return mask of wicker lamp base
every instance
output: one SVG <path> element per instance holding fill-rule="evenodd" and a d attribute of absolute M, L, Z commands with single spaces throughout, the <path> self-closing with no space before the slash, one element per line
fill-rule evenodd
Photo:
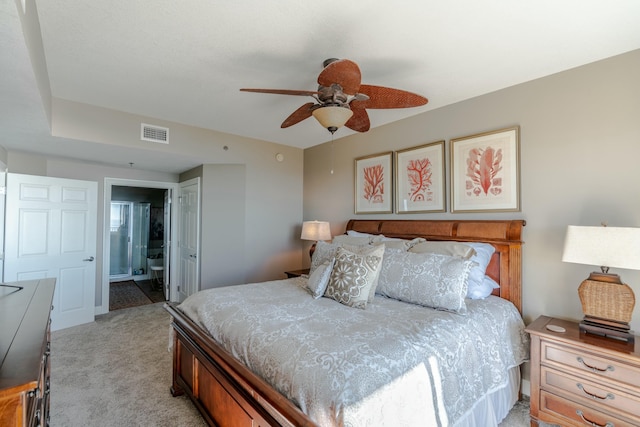
<path fill-rule="evenodd" d="M 614 274 L 591 273 L 590 277 L 582 282 L 578 289 L 583 311 L 585 316 L 580 325 L 581 332 L 590 333 L 614 338 L 632 343 L 634 342 L 634 335 L 629 325 L 635 304 L 635 297 L 633 291 L 628 285 L 621 282 L 619 276 Z"/>

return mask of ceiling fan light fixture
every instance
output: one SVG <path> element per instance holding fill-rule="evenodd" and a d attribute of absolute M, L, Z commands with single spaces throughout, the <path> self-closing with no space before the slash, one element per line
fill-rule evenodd
<path fill-rule="evenodd" d="M 345 123 L 353 116 L 353 111 L 349 108 L 337 106 L 324 106 L 313 110 L 312 114 L 317 121 L 332 134 L 339 128 L 345 125 Z"/>

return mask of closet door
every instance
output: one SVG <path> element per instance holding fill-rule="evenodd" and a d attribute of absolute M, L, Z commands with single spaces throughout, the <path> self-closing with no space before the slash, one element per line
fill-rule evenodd
<path fill-rule="evenodd" d="M 95 312 L 97 204 L 97 183 L 93 182 L 9 173 L 7 177 L 5 266 L 4 281 L 12 281 L 57 278 L 51 315 L 53 331 L 93 321 Z"/>

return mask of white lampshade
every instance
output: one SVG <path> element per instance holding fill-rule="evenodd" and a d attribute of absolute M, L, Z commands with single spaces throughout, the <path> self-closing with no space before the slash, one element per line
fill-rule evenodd
<path fill-rule="evenodd" d="M 348 108 L 336 106 L 326 106 L 313 110 L 312 114 L 321 125 L 332 133 L 333 133 L 339 128 L 345 125 L 345 123 L 353 116 L 353 111 Z"/>
<path fill-rule="evenodd" d="M 585 226 L 568 226 L 565 241 L 562 261 L 581 264 L 628 269 L 640 270 L 640 228 L 621 227 Z"/>
<path fill-rule="evenodd" d="M 306 240 L 318 241 L 319 240 L 331 240 L 331 235 L 330 226 L 329 222 L 315 221 L 305 221 L 302 226 L 301 239 Z"/>

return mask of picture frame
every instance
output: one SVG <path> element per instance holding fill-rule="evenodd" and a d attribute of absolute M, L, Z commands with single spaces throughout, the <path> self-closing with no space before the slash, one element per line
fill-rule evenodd
<path fill-rule="evenodd" d="M 446 211 L 445 170 L 445 141 L 442 140 L 418 146 L 396 151 L 395 156 L 395 205 L 396 213 L 430 213 Z"/>
<path fill-rule="evenodd" d="M 451 213 L 472 212 L 507 212 L 520 211 L 520 158 L 519 125 L 508 128 L 486 132 L 450 140 L 450 166 Z"/>
<path fill-rule="evenodd" d="M 377 214 L 392 213 L 393 207 L 393 165 L 392 161 L 393 151 L 361 157 L 355 159 L 354 171 L 355 197 L 355 214 Z"/>

